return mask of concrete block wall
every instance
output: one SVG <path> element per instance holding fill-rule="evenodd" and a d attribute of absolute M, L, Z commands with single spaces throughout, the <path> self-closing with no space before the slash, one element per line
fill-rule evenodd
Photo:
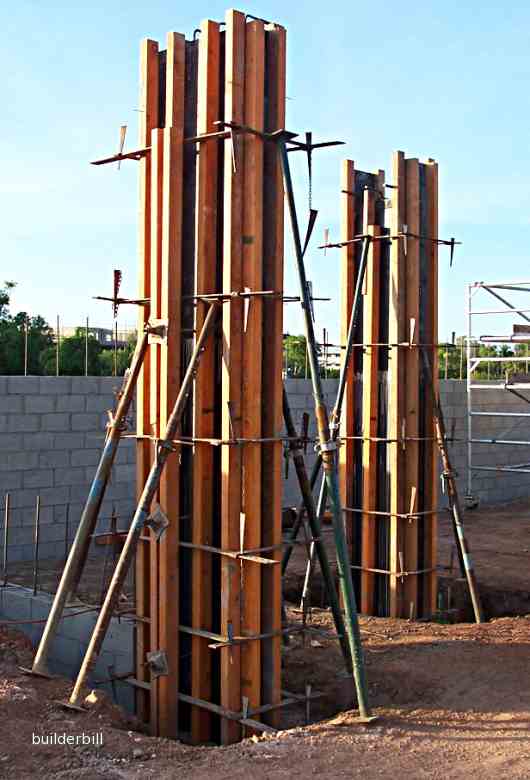
<path fill-rule="evenodd" d="M 119 377 L 0 377 L 0 500 L 8 491 L 11 499 L 9 561 L 31 560 L 33 552 L 32 537 L 36 496 L 41 495 L 41 522 L 40 551 L 42 559 L 63 555 L 67 504 L 70 508 L 70 540 L 74 534 L 101 451 L 107 419 L 106 411 L 114 406 L 114 390 L 122 383 Z M 113 505 L 119 517 L 119 528 L 127 526 L 135 506 L 135 447 L 132 439 L 125 439 L 120 445 L 112 478 L 102 510 L 99 531 L 106 530 Z M 442 380 L 440 386 L 448 433 L 453 429 L 458 442 L 449 447 L 462 497 L 466 492 L 466 383 L 458 380 Z M 475 472 L 473 480 L 473 492 L 483 504 L 499 503 L 530 496 L 530 474 Z M 474 436 L 485 438 L 530 439 L 530 418 L 485 418 L 474 418 Z M 303 412 L 310 414 L 309 436 L 317 435 L 310 380 L 288 378 L 286 385 L 295 424 L 300 430 Z M 504 390 L 474 390 L 474 402 L 476 410 L 530 411 L 528 404 Z M 475 445 L 475 462 L 490 465 L 530 462 L 526 452 L 530 448 Z M 300 500 L 294 467 L 290 463 L 288 479 L 284 479 L 283 506 L 296 506 Z M 339 380 L 330 379 L 323 382 L 328 408 L 333 407 Z M 317 456 L 310 444 L 306 455 L 309 472 Z"/>
<path fill-rule="evenodd" d="M 87 612 L 62 619 L 51 647 L 49 662 L 49 672 L 74 679 L 77 675 L 95 624 L 97 612 Z M 95 667 L 91 670 L 88 680 L 89 684 L 102 689 L 112 698 L 113 694 L 111 683 L 96 683 L 109 678 L 109 667 L 114 667 L 114 674 L 126 674 L 132 672 L 134 668 L 133 641 L 134 637 L 134 622 L 125 618 L 112 618 L 111 622 Z M 40 593 L 34 596 L 32 591 L 22 587 L 10 585 L 0 589 L 0 619 L 22 621 L 44 621 L 48 616 L 52 600 L 51 595 Z M 130 712 L 134 712 L 134 692 L 130 685 L 121 681 L 115 681 L 116 701 Z M 44 622 L 37 623 L 22 623 L 17 627 L 27 635 L 35 648 L 38 644 L 44 628 Z"/>
<path fill-rule="evenodd" d="M 460 440 L 449 446 L 453 466 L 459 474 L 458 483 L 460 493 L 463 497 L 467 491 L 467 405 L 466 382 L 458 380 L 444 380 L 440 383 L 442 401 L 448 435 L 454 428 L 454 438 Z M 520 473 L 474 471 L 472 479 L 472 493 L 482 505 L 502 503 L 530 497 L 530 474 Z M 530 418 L 510 417 L 503 418 L 483 417 L 472 417 L 472 438 L 530 441 Z M 530 445 L 507 445 L 473 444 L 473 465 L 496 466 L 506 466 L 530 462 Z M 472 390 L 472 411 L 490 412 L 497 411 L 530 413 L 530 404 L 504 389 L 487 389 Z M 530 397 L 530 393 L 521 390 L 521 395 Z"/>
<path fill-rule="evenodd" d="M 69 539 L 73 538 L 101 452 L 108 418 L 106 410 L 114 408 L 115 398 L 114 391 L 121 386 L 121 377 L 0 377 L 0 499 L 9 491 L 10 502 L 9 561 L 31 560 L 36 496 L 41 498 L 40 523 L 40 555 L 42 559 L 57 557 L 57 550 L 64 551 L 66 513 L 69 506 Z M 113 475 L 102 510 L 98 530 L 107 530 L 113 506 L 119 518 L 118 527 L 126 527 L 134 507 L 135 485 L 135 449 L 133 439 L 124 439 L 119 448 Z"/>
<path fill-rule="evenodd" d="M 467 405 L 466 382 L 459 380 L 440 380 L 440 394 L 448 435 L 454 430 L 454 438 L 459 440 L 450 446 L 449 450 L 453 466 L 458 475 L 457 483 L 462 499 L 467 493 Z M 473 472 L 473 495 L 478 498 L 482 505 L 500 503 L 530 497 L 530 474 L 514 474 L 503 472 Z M 530 440 L 530 418 L 506 418 L 474 417 L 473 422 L 473 438 L 486 438 Z M 473 449 L 473 463 L 488 466 L 530 462 L 530 446 L 477 445 Z M 530 412 L 530 404 L 502 389 L 473 390 L 473 408 L 477 411 L 516 411 Z M 310 435 L 316 434 L 312 393 L 310 380 L 300 379 L 287 379 L 286 386 L 295 423 L 299 429 L 303 412 L 307 410 L 310 414 Z M 288 479 L 284 479 L 283 506 L 296 506 L 300 501 L 295 469 L 290 465 Z M 332 409 L 337 390 L 338 379 L 323 381 L 328 408 Z M 308 446 L 308 472 L 316 457 Z M 440 506 L 446 506 L 446 498 L 440 493 Z"/>

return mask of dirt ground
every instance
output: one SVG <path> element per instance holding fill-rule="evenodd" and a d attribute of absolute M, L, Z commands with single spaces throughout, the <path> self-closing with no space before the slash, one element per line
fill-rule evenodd
<path fill-rule="evenodd" d="M 135 723 L 104 698 L 84 715 L 61 709 L 56 700 L 64 699 L 71 685 L 67 681 L 32 678 L 19 673 L 18 664 L 29 664 L 33 654 L 25 637 L 9 629 L 0 629 L 0 778 L 86 778 L 92 780 L 142 777 L 168 780 L 184 776 L 201 780 L 208 778 L 270 778 L 319 776 L 332 777 L 394 778 L 407 774 L 414 778 L 468 778 L 480 773 L 481 778 L 511 778 L 517 780 L 530 777 L 530 678 L 528 668 L 530 645 L 530 617 L 498 619 L 482 626 L 425 624 L 374 618 L 362 620 L 371 700 L 380 719 L 370 727 L 357 724 L 354 711 L 341 712 L 323 721 L 282 731 L 268 738 L 251 738 L 229 748 L 192 747 L 167 740 L 150 738 L 135 731 Z M 311 649 L 313 665 L 302 673 L 317 691 L 327 688 L 327 697 L 312 704 L 312 718 L 352 701 L 349 681 L 336 675 L 341 667 L 337 645 L 321 637 Z M 32 736 L 53 734 L 102 734 L 103 746 L 32 745 Z M 308 652 L 295 637 L 288 651 L 290 672 L 285 683 L 288 687 Z M 329 627 L 329 614 L 325 611 L 314 615 L 318 625 Z"/>
<path fill-rule="evenodd" d="M 338 644 L 321 633 L 293 634 L 284 650 L 283 688 L 303 692 L 305 683 L 324 695 L 312 701 L 308 726 L 304 705 L 282 710 L 281 732 L 262 738 L 251 737 L 232 747 L 191 747 L 178 742 L 152 738 L 138 732 L 139 725 L 104 697 L 84 715 L 64 710 L 55 702 L 65 698 L 72 684 L 68 681 L 31 678 L 19 673 L 18 664 L 30 665 L 33 653 L 26 639 L 11 626 L 0 626 L 0 778 L 161 778 L 247 778 L 250 772 L 254 778 L 327 777 L 393 778 L 406 774 L 413 778 L 468 778 L 480 773 L 481 780 L 492 778 L 530 779 L 530 615 L 495 618 L 480 626 L 469 623 L 444 624 L 375 618 L 360 618 L 371 701 L 379 720 L 369 727 L 357 723 L 352 682 L 344 676 Z M 483 593 L 495 604 L 503 594 L 519 594 L 502 602 L 499 609 L 519 611 L 529 594 L 530 505 L 526 503 L 493 510 L 479 510 L 466 516 L 466 528 Z M 74 735 L 102 733 L 103 746 L 32 745 L 32 734 L 44 736 L 54 733 Z M 449 567 L 452 530 L 447 517 L 440 517 L 440 564 Z M 286 586 L 294 590 L 304 567 L 304 552 L 297 550 Z M 331 633 L 332 625 L 328 609 L 312 609 L 312 626 Z M 290 605 L 286 615 L 291 624 L 300 620 L 300 613 Z M 453 571 L 455 590 L 458 579 L 456 558 Z"/>

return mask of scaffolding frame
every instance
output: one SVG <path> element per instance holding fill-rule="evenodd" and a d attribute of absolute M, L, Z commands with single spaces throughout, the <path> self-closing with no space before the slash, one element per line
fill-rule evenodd
<path fill-rule="evenodd" d="M 519 391 L 530 390 L 530 381 L 510 381 L 507 371 L 502 379 L 473 382 L 473 375 L 481 365 L 496 366 L 521 363 L 525 365 L 525 375 L 529 376 L 529 364 L 528 347 L 526 356 L 509 355 L 505 356 L 482 356 L 472 353 L 477 351 L 477 346 L 484 345 L 497 346 L 501 344 L 530 344 L 530 309 L 519 307 L 506 298 L 507 293 L 530 293 L 530 281 L 518 281 L 514 282 L 476 282 L 468 284 L 466 299 L 467 329 L 466 342 L 467 450 L 467 489 L 466 502 L 469 506 L 476 505 L 476 499 L 473 494 L 473 473 L 478 472 L 515 473 L 530 473 L 530 462 L 508 464 L 488 465 L 476 463 L 473 445 L 509 446 L 513 447 L 530 445 L 530 441 L 507 438 L 476 438 L 473 433 L 473 417 L 505 418 L 509 419 L 530 417 L 530 412 L 516 412 L 499 409 L 492 411 L 477 410 L 473 404 L 473 390 L 496 390 L 503 389 L 529 403 L 530 399 L 522 395 Z M 477 337 L 473 335 L 473 325 L 477 317 L 507 315 L 518 316 L 529 324 L 525 326 L 514 325 L 513 334 L 501 335 L 482 335 Z M 473 308 L 474 298 L 482 289 L 507 308 L 486 309 Z"/>

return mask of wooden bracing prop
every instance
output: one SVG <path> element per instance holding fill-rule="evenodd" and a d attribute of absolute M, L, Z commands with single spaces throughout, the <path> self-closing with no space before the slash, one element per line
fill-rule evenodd
<path fill-rule="evenodd" d="M 341 486 L 352 553 L 352 564 L 362 612 L 368 614 L 414 617 L 430 615 L 436 609 L 436 544 L 437 460 L 431 394 L 421 362 L 420 345 L 425 345 L 437 384 L 437 286 L 437 165 L 432 161 L 421 163 L 398 152 L 394 157 L 391 202 L 385 200 L 384 173 L 370 174 L 355 170 L 354 162 L 344 161 L 342 176 L 342 242 L 351 241 L 342 247 L 342 342 L 346 333 L 363 236 L 371 237 L 364 295 L 363 317 L 351 362 L 342 418 L 340 464 Z M 390 219 L 385 222 L 385 207 L 391 205 Z"/>
<path fill-rule="evenodd" d="M 136 565 L 137 624 L 136 675 L 138 714 L 150 725 L 151 733 L 174 737 L 186 733 L 196 742 L 215 740 L 230 743 L 242 737 L 241 720 L 248 725 L 254 721 L 236 715 L 280 703 L 281 556 L 281 466 L 282 392 L 283 188 L 276 145 L 249 133 L 230 133 L 222 123 L 233 122 L 269 132 L 285 127 L 285 31 L 280 27 L 229 10 L 224 24 L 206 20 L 192 41 L 170 32 L 164 52 L 154 40 L 141 43 L 140 148 L 149 150 L 140 159 L 140 296 L 150 298 L 150 306 L 140 309 L 140 326 L 149 317 L 168 323 L 167 338 L 153 342 L 140 379 L 137 400 L 138 444 L 137 486 L 140 494 L 160 431 L 177 394 L 194 341 L 204 321 L 207 306 L 200 296 L 225 295 L 214 347 L 205 354 L 197 372 L 192 403 L 179 431 L 183 442 L 168 462 L 157 499 L 170 524 L 161 542 L 147 529 L 143 534 Z M 155 675 L 146 664 L 148 652 L 164 651 L 168 674 Z M 262 556 L 236 557 L 238 552 L 272 547 Z M 257 291 L 272 291 L 274 296 L 252 296 Z M 262 720 L 274 723 L 274 708 Z M 276 441 L 236 443 L 265 438 Z"/>

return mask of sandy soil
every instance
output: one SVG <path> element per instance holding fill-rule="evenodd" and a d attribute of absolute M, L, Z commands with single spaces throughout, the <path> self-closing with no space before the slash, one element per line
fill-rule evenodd
<path fill-rule="evenodd" d="M 480 773 L 481 780 L 492 778 L 530 779 L 530 613 L 525 616 L 496 618 L 481 626 L 466 623 L 448 624 L 401 621 L 381 618 L 361 618 L 371 701 L 379 720 L 368 728 L 357 723 L 352 682 L 344 676 L 337 642 L 319 634 L 293 634 L 284 650 L 284 689 L 302 692 L 306 683 L 323 695 L 311 702 L 310 722 L 305 724 L 305 705 L 282 710 L 281 731 L 272 737 L 247 739 L 231 748 L 191 747 L 178 742 L 151 738 L 139 732 L 139 725 L 103 697 L 85 715 L 63 710 L 55 701 L 65 699 L 72 683 L 58 679 L 52 681 L 23 676 L 17 666 L 31 663 L 32 651 L 26 639 L 12 627 L 0 626 L 0 778 L 160 778 L 247 778 L 250 772 L 254 778 L 329 777 L 397 778 L 405 773 L 414 778 L 468 778 Z M 505 614 L 517 613 L 529 600 L 530 509 L 528 502 L 466 514 L 466 527 L 478 576 L 486 601 Z M 102 733 L 103 746 L 32 745 L 32 735 Z M 285 585 L 292 593 L 299 587 L 305 561 L 305 550 L 297 548 Z M 449 519 L 440 516 L 440 564 L 449 566 L 452 541 Z M 84 597 L 101 590 L 101 561 L 88 569 Z M 312 626 L 331 633 L 332 623 L 327 609 L 312 609 Z M 300 613 L 290 605 L 287 617 L 291 624 L 300 620 Z M 456 557 L 452 577 L 457 591 L 458 577 Z M 314 598 L 318 604 L 319 581 L 315 578 Z M 53 590 L 51 570 L 47 581 Z"/>
<path fill-rule="evenodd" d="M 86 715 L 63 710 L 55 701 L 64 699 L 71 685 L 68 681 L 31 678 L 19 673 L 18 664 L 29 664 L 33 653 L 25 637 L 7 628 L 0 629 L 0 778 L 136 778 L 219 778 L 272 778 L 312 776 L 334 777 L 395 778 L 405 773 L 414 778 L 468 778 L 479 772 L 482 778 L 530 778 L 530 677 L 527 670 L 530 653 L 530 617 L 498 619 L 482 626 L 414 623 L 384 619 L 362 619 L 371 698 L 379 719 L 371 728 L 357 724 L 354 710 L 346 710 L 319 722 L 282 731 L 264 739 L 251 738 L 229 748 L 192 747 L 176 742 L 148 737 L 135 731 L 136 724 L 103 697 Z M 341 674 L 341 662 L 336 643 L 319 636 L 316 645 L 294 636 L 286 653 L 286 686 L 298 686 L 302 678 L 327 695 L 312 703 L 311 718 L 323 717 L 341 707 L 352 707 L 352 686 Z M 32 745 L 32 734 L 45 735 L 52 733 L 103 734 L 102 747 Z M 314 623 L 324 629 L 331 625 L 328 611 L 315 611 Z M 303 714 L 299 711 L 289 716 L 300 724 Z"/>

